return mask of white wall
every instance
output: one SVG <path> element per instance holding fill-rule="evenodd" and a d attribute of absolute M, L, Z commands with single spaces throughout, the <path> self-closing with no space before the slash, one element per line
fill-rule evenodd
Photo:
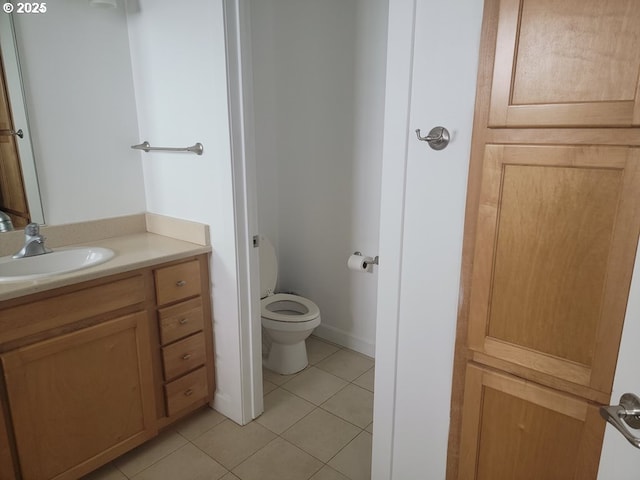
<path fill-rule="evenodd" d="M 370 355 L 374 354 L 376 275 L 358 275 L 346 269 L 346 259 L 355 249 L 374 256 L 377 251 L 386 33 L 387 0 L 361 0 L 256 0 L 251 3 L 252 40 L 259 221 L 261 231 L 271 238 L 279 255 L 279 290 L 298 293 L 314 300 L 321 307 L 322 323 L 316 334 Z"/>
<path fill-rule="evenodd" d="M 158 146 L 186 146 L 200 141 L 204 146 L 204 155 L 159 153 L 143 154 L 144 176 L 148 211 L 200 222 L 210 226 L 213 249 L 212 267 L 216 376 L 215 408 L 238 423 L 242 423 L 239 325 L 232 168 L 230 153 L 224 27 L 222 3 L 203 0 L 189 2 L 188 9 L 184 3 L 167 0 L 139 0 L 137 10 L 129 12 L 129 28 L 132 61 L 141 139 Z"/>
<path fill-rule="evenodd" d="M 383 170 L 380 252 L 385 262 L 381 263 L 379 289 L 386 294 L 379 296 L 376 355 L 376 367 L 372 479 L 377 480 L 445 479 L 452 368 L 458 301 L 464 214 L 482 10 L 482 1 L 442 2 L 431 0 L 390 0 L 390 11 Z M 424 134 L 437 125 L 448 127 L 454 138 L 445 150 L 437 152 L 415 138 L 414 129 L 421 128 Z"/>
<path fill-rule="evenodd" d="M 145 212 L 142 165 L 138 154 L 128 147 L 138 142 L 137 118 L 129 52 L 126 17 L 123 9 L 107 10 L 92 8 L 85 2 L 74 0 L 49 1 L 47 14 L 14 15 L 35 156 L 46 224 L 61 224 Z"/>
<path fill-rule="evenodd" d="M 640 255 L 637 254 L 630 291 L 622 338 L 621 342 L 611 398 L 611 404 L 618 404 L 621 396 L 628 392 L 640 395 L 640 364 L 638 360 L 638 348 L 637 341 L 640 336 L 640 285 Z M 634 447 L 611 425 L 607 425 L 598 476 L 599 480 L 637 480 L 640 469 L 640 452 Z M 632 435 L 638 437 L 640 433 L 636 430 L 631 430 Z"/>

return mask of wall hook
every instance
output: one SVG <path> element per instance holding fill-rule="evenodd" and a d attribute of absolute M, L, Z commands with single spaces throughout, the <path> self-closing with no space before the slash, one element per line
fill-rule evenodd
<path fill-rule="evenodd" d="M 438 126 L 431 129 L 429 133 L 426 137 L 421 136 L 420 129 L 415 130 L 418 140 L 422 141 L 426 141 L 432 149 L 437 150 L 442 150 L 449 144 L 450 140 L 450 135 L 448 131 L 445 127 Z"/>

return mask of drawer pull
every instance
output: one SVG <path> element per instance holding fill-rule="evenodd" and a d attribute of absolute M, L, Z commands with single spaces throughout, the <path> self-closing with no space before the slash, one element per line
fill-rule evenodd
<path fill-rule="evenodd" d="M 176 286 L 178 287 L 182 287 L 186 285 L 188 283 L 184 280 L 180 280 L 176 282 Z"/>
<path fill-rule="evenodd" d="M 188 323 L 189 320 L 186 316 L 185 318 L 181 318 L 179 321 L 180 326 L 181 325 L 186 325 L 184 324 Z"/>
<path fill-rule="evenodd" d="M 189 353 L 182 355 L 182 360 L 188 360 L 193 356 Z"/>
<path fill-rule="evenodd" d="M 190 388 L 184 392 L 184 395 L 187 396 L 191 396 L 194 392 L 192 388 Z"/>

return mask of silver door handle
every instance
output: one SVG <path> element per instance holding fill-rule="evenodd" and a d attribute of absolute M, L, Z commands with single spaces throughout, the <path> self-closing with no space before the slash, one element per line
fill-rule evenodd
<path fill-rule="evenodd" d="M 600 413 L 603 418 L 612 425 L 635 447 L 640 449 L 640 438 L 633 435 L 626 426 L 636 429 L 640 429 L 640 398 L 631 393 L 624 393 L 620 399 L 620 405 L 604 406 L 600 408 Z"/>

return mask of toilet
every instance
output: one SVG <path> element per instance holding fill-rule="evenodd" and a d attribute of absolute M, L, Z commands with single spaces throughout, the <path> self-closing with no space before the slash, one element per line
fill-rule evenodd
<path fill-rule="evenodd" d="M 321 322 L 319 307 L 309 299 L 297 295 L 281 293 L 274 294 L 278 271 L 275 249 L 266 236 L 260 236 L 259 250 L 260 264 L 261 312 L 261 321 L 263 328 L 263 364 L 265 368 L 280 374 L 287 375 L 302 371 L 308 364 L 305 340 Z"/>

